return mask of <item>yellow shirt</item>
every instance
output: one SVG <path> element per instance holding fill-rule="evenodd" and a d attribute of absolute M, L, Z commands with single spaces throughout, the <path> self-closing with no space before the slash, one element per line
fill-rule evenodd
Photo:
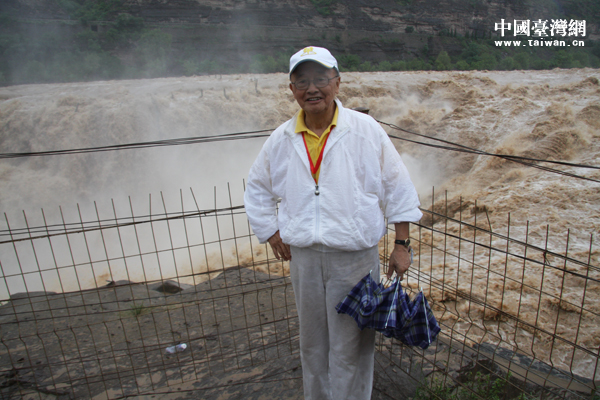
<path fill-rule="evenodd" d="M 333 128 L 337 125 L 338 113 L 338 109 L 337 106 L 331 123 L 329 126 L 320 137 L 307 127 L 304 120 L 305 114 L 303 110 L 299 112 L 296 125 L 295 132 L 303 134 L 313 165 L 317 162 L 320 153 L 327 137 Z M 318 181 L 320 170 L 320 165 L 315 174 L 311 174 L 317 183 Z"/>

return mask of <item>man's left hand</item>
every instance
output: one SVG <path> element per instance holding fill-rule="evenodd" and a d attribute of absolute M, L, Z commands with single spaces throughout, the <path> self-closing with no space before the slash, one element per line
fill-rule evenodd
<path fill-rule="evenodd" d="M 411 262 L 410 248 L 406 247 L 402 245 L 395 245 L 393 250 L 390 255 L 388 271 L 387 270 L 386 276 L 390 280 L 394 272 L 396 272 L 400 281 L 403 279 L 403 276 L 410 266 Z"/>

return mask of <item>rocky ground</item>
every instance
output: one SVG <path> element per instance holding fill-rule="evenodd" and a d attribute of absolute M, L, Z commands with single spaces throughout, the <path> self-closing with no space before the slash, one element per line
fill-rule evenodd
<path fill-rule="evenodd" d="M 66 294 L 36 293 L 14 296 L 0 307 L 0 399 L 71 399 L 75 398 L 110 399 L 134 398 L 141 399 L 302 399 L 302 371 L 298 351 L 298 322 L 289 278 L 272 276 L 246 268 L 234 267 L 196 286 L 177 284 L 173 282 L 142 284 L 120 281 L 99 289 Z M 501 374 L 502 370 L 488 359 L 493 352 L 478 351 L 449 341 L 444 334 L 426 351 L 412 349 L 380 336 L 377 345 L 373 399 L 412 399 L 425 377 L 436 377 L 435 382 L 446 379 L 451 387 L 474 371 Z M 168 354 L 166 348 L 181 343 L 188 345 L 184 351 Z M 524 387 L 517 382 L 511 385 L 516 394 Z"/>
<path fill-rule="evenodd" d="M 297 317 L 289 279 L 265 274 L 245 268 L 231 268 L 218 276 L 195 286 L 174 283 L 134 284 L 122 280 L 99 289 L 65 294 L 35 293 L 14 296 L 0 308 L 0 330 L 2 345 L 0 349 L 0 399 L 28 398 L 45 399 L 90 398 L 97 399 L 120 398 L 176 399 L 183 398 L 227 399 L 303 398 L 297 335 Z M 378 344 L 374 398 L 406 398 L 414 393 L 417 378 L 423 374 L 413 369 L 411 379 L 400 367 L 399 356 L 391 354 L 401 347 L 382 341 Z M 188 347 L 182 352 L 168 354 L 165 348 L 184 342 Z"/>

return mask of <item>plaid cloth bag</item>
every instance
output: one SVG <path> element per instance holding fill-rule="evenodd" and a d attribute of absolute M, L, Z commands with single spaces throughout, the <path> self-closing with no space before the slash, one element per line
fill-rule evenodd
<path fill-rule="evenodd" d="M 402 290 L 399 280 L 395 279 L 390 286 L 386 288 L 374 281 L 369 273 L 358 283 L 336 307 L 337 312 L 350 315 L 357 323 L 359 329 L 370 328 L 382 332 L 384 336 L 398 339 L 410 346 L 418 346 L 425 350 L 433 342 L 441 329 L 422 291 L 411 301 L 407 293 Z"/>

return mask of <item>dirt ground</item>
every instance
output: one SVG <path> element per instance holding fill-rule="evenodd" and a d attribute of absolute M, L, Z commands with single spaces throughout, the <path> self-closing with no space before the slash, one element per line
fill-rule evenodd
<path fill-rule="evenodd" d="M 68 399 L 73 398 L 112 399 L 127 398 L 150 399 L 271 399 L 275 398 L 302 399 L 302 371 L 298 350 L 298 324 L 292 289 L 288 278 L 272 276 L 245 268 L 236 267 L 195 286 L 166 283 L 142 284 L 120 281 L 99 289 L 65 294 L 35 293 L 12 296 L 11 300 L 0 307 L 0 365 L 0 399 Z M 404 399 L 413 394 L 416 382 L 399 368 L 395 368 L 391 355 L 382 353 L 389 350 L 389 345 L 382 342 L 378 346 L 374 398 Z M 185 342 L 188 348 L 179 353 L 167 354 L 166 347 Z"/>
<path fill-rule="evenodd" d="M 298 345 L 298 321 L 289 278 L 269 275 L 246 268 L 234 267 L 196 286 L 178 285 L 174 282 L 142 284 L 120 281 L 96 290 L 62 294 L 38 293 L 14 296 L 0 308 L 0 399 L 194 399 L 225 400 L 248 399 L 303 399 L 302 374 Z M 376 349 L 373 399 L 411 399 L 425 379 L 437 376 L 459 382 L 468 372 L 481 367 L 481 358 L 488 360 L 495 355 L 454 343 L 441 335 L 426 351 L 409 347 L 378 335 Z M 174 354 L 167 353 L 165 348 L 184 342 L 188 348 Z M 503 356 L 508 360 L 515 358 L 511 354 Z"/>

